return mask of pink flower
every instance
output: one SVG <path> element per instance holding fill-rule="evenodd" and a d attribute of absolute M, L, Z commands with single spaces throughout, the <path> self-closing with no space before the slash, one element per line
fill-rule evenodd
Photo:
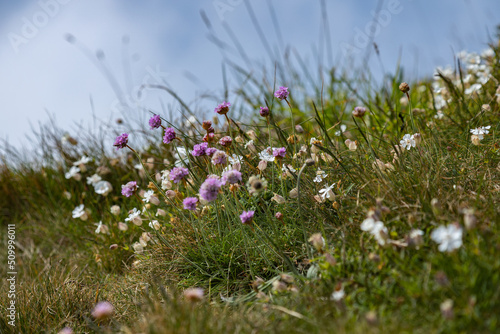
<path fill-rule="evenodd" d="M 97 303 L 92 312 L 92 316 L 97 320 L 106 319 L 112 316 L 114 312 L 114 308 L 112 304 L 106 301 L 102 301 Z"/>

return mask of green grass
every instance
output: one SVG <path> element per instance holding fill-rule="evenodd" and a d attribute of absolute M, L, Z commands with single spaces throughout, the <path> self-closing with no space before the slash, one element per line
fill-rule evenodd
<path fill-rule="evenodd" d="M 492 46 L 496 56 L 481 59 L 492 75 L 479 91 L 471 94 L 465 92 L 480 77 L 471 72 L 410 83 L 410 102 L 397 87 L 405 79 L 402 70 L 387 78 L 382 88 L 362 76 L 349 76 L 331 71 L 311 90 L 300 78 L 312 77 L 290 67 L 289 82 L 270 85 L 274 78 L 271 74 L 262 79 L 233 64 L 234 75 L 239 78 L 227 119 L 221 115 L 212 120 L 216 138 L 232 136 L 232 145 L 225 149 L 215 142 L 209 145 L 241 157 L 242 180 L 235 187 L 223 186 L 214 202 L 199 204 L 196 212 L 183 209 L 182 198 L 197 196 L 201 185 L 209 174 L 221 175 L 223 167 L 213 165 L 208 158 L 189 155 L 183 164 L 190 172 L 185 180 L 162 189 L 158 173 L 174 168 L 176 150 L 185 148 L 189 153 L 206 132 L 200 124 L 186 125 L 183 119 L 163 119 L 162 125 L 175 127 L 179 140 L 163 145 L 160 131 L 130 122 L 97 130 L 80 132 L 74 143 L 60 141 L 64 132 L 51 123 L 36 133 L 38 158 L 25 159 L 21 153 L 4 145 L 2 152 L 4 161 L 0 168 L 0 220 L 5 232 L 8 224 L 16 223 L 17 317 L 15 329 L 7 324 L 5 316 L 0 319 L 1 333 L 56 333 L 67 325 L 76 332 L 165 333 L 278 332 L 288 333 L 365 332 L 376 333 L 399 332 L 499 332 L 500 286 L 500 145 L 499 48 Z M 455 224 L 463 230 L 462 245 L 450 252 L 441 252 L 430 236 L 439 226 Z M 136 180 L 141 191 L 154 190 L 160 205 L 143 203 L 140 191 L 128 198 L 120 194 L 121 185 Z M 287 148 L 286 158 L 267 163 L 267 169 L 260 171 L 258 154 L 269 146 Z M 382 221 L 388 232 L 377 235 L 384 245 L 359 227 L 368 216 Z M 116 307 L 111 319 L 98 321 L 90 314 L 95 304 L 105 299 Z M 111 184 L 114 190 L 105 196 L 97 194 L 86 179 L 96 173 Z M 80 180 L 65 178 L 65 174 L 83 154 L 90 157 Z M 145 209 L 140 227 L 129 221 L 126 232 L 119 228 L 132 208 Z M 253 196 L 246 183 L 253 174 L 267 180 L 267 188 Z M 419 132 L 422 140 L 409 150 L 397 148 L 404 135 Z M 204 288 L 204 300 L 197 302 L 188 301 L 181 291 L 191 287 Z M 114 136 L 130 131 L 129 148 L 112 151 Z M 483 126 L 492 126 L 478 145 L 472 142 L 470 130 Z M 280 85 L 287 85 L 291 93 L 286 102 L 274 98 L 273 93 Z M 84 203 L 89 219 L 72 218 L 72 210 Z M 319 232 L 327 243 L 317 250 L 308 238 Z M 364 118 L 353 118 L 350 112 L 358 105 L 369 109 Z M 242 224 L 239 214 L 251 210 L 256 212 L 251 224 Z M 319 200 L 319 190 L 334 183 L 330 199 Z M 266 119 L 258 116 L 258 107 L 268 105 L 272 115 Z M 410 239 L 411 230 L 423 230 L 422 240 Z M 109 229 L 109 234 L 95 232 L 99 221 Z M 331 300 L 332 292 L 342 290 L 346 294 L 338 300 Z M 0 309 L 4 315 L 10 299 L 1 298 Z M 349 150 L 344 140 L 356 141 L 357 150 Z M 1 245 L 7 250 L 8 234 L 2 232 Z M 320 168 L 326 174 L 321 182 L 314 182 Z M 147 225 L 155 219 L 160 224 L 158 231 Z M 109 209 L 116 204 L 122 209 L 116 216 Z M 452 311 L 440 310 L 451 299 Z M 1 265 L 1 277 L 7 277 L 7 266 Z M 282 165 L 294 167 L 290 173 L 283 173 Z M 182 108 L 183 117 L 190 115 L 186 103 Z M 431 86 L 434 81 L 442 88 L 439 93 Z M 8 291 L 6 279 L 1 282 L 2 291 Z M 136 245 L 144 239 L 143 251 Z M 438 108 L 442 96 L 447 102 Z M 0 260 L 7 263 L 5 251 Z M 445 116 L 436 118 L 439 109 Z M 165 215 L 156 215 L 160 207 Z"/>

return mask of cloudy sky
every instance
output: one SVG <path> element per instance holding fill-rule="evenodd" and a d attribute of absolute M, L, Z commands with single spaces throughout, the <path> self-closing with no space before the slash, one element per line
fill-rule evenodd
<path fill-rule="evenodd" d="M 249 7 L 244 0 L 191 0 L 187 1 L 159 0 L 37 0 L 0 1 L 0 137 L 15 145 L 26 142 L 25 135 L 29 133 L 30 125 L 47 121 L 51 114 L 59 125 L 74 133 L 79 123 L 89 124 L 93 116 L 102 121 L 118 118 L 124 104 L 152 103 L 151 108 L 160 108 L 160 100 L 175 111 L 178 107 L 167 94 L 149 92 L 137 100 L 137 86 L 143 83 L 166 83 L 186 101 L 194 101 L 202 93 L 222 94 L 221 66 L 222 52 L 207 38 L 209 31 L 200 14 L 205 13 L 220 41 L 233 45 L 225 27 L 229 27 L 251 59 L 267 61 L 266 51 L 252 23 Z M 431 75 L 435 67 L 452 63 L 454 53 L 464 49 L 481 52 L 494 37 L 496 27 L 500 22 L 500 0 L 462 0 L 383 0 L 325 0 L 331 51 L 330 55 L 321 38 L 322 7 L 320 0 L 271 0 L 251 0 L 252 9 L 271 48 L 280 50 L 289 44 L 305 57 L 314 58 L 321 49 L 326 62 L 331 58 L 335 64 L 342 64 L 347 54 L 362 59 L 365 53 L 366 32 L 372 31 L 386 69 L 394 69 L 400 55 L 409 81 L 420 76 Z M 73 35 L 72 44 L 64 37 Z M 209 108 L 203 104 L 198 104 L 197 109 Z M 380 14 L 375 20 L 377 9 Z"/>

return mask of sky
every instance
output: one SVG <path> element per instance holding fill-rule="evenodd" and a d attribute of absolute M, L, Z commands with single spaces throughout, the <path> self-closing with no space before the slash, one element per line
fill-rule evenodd
<path fill-rule="evenodd" d="M 223 44 L 233 45 L 227 27 L 232 31 L 250 59 L 264 62 L 269 61 L 266 51 L 291 47 L 313 64 L 320 53 L 326 63 L 343 64 L 351 57 L 361 60 L 365 56 L 368 35 L 372 35 L 379 48 L 384 67 L 388 70 L 395 69 L 400 56 L 408 81 L 431 75 L 436 67 L 452 64 L 454 54 L 461 50 L 480 52 L 493 40 L 500 17 L 500 0 L 379 0 L 324 0 L 326 10 L 322 11 L 321 0 L 194 0 L 184 1 L 162 0 L 45 0 L 35 1 L 0 1 L 0 137 L 14 146 L 29 145 L 30 128 L 53 118 L 58 126 L 74 134 L 80 126 L 119 119 L 123 110 L 137 110 L 136 105 L 160 111 L 163 105 L 175 112 L 179 107 L 171 96 L 160 91 L 146 91 L 138 98 L 138 87 L 142 84 L 166 84 L 199 112 L 213 109 L 216 104 L 196 103 L 203 94 L 223 95 L 222 71 L 223 53 L 209 38 L 209 30 L 200 13 L 205 13 L 212 30 Z M 259 22 L 269 48 L 264 46 L 251 20 L 248 3 Z M 322 18 L 325 13 L 328 19 L 328 36 L 323 34 Z"/>

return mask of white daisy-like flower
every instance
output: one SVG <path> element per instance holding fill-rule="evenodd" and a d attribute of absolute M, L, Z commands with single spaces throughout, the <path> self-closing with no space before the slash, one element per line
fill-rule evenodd
<path fill-rule="evenodd" d="M 454 224 L 451 224 L 447 226 L 441 225 L 431 233 L 431 239 L 439 244 L 438 250 L 442 252 L 446 252 L 444 251 L 450 252 L 461 247 L 462 243 L 462 239 L 463 231 L 461 227 Z"/>
<path fill-rule="evenodd" d="M 242 164 L 243 162 L 243 156 L 234 154 L 231 155 L 233 156 L 228 156 L 228 160 L 231 165 L 238 163 Z"/>
<path fill-rule="evenodd" d="M 245 143 L 244 147 L 252 152 L 256 152 L 256 148 L 255 147 L 254 142 L 255 141 L 251 140 L 246 143 Z"/>
<path fill-rule="evenodd" d="M 322 200 L 323 199 L 329 199 L 333 200 L 335 196 L 332 189 L 335 185 L 335 183 L 331 185 L 319 190 L 319 194 Z"/>
<path fill-rule="evenodd" d="M 484 127 L 479 127 L 475 129 L 471 129 L 470 131 L 473 135 L 477 135 L 480 140 L 484 139 L 484 134 L 488 134 L 491 127 L 492 126 L 482 126 Z"/>
<path fill-rule="evenodd" d="M 100 181 L 93 185 L 96 193 L 101 195 L 106 196 L 113 190 L 113 188 L 110 182 L 106 181 Z"/>
<path fill-rule="evenodd" d="M 86 215 L 86 213 L 85 209 L 84 204 L 82 204 L 78 206 L 72 211 L 72 217 L 75 218 L 80 218 L 85 215 Z M 84 220 L 83 218 L 82 220 Z"/>
<path fill-rule="evenodd" d="M 328 176 L 323 170 L 322 170 L 318 168 L 317 172 L 316 173 L 316 177 L 312 181 L 318 183 L 324 181 L 322 180 Z"/>
<path fill-rule="evenodd" d="M 91 185 L 95 185 L 97 183 L 102 180 L 101 176 L 97 174 L 95 174 L 90 177 L 88 177 L 86 178 L 87 182 L 87 184 Z"/>
<path fill-rule="evenodd" d="M 258 155 L 260 159 L 261 160 L 269 162 L 274 162 L 275 158 L 272 152 L 276 148 L 272 147 L 268 147 L 268 148 L 258 153 Z"/>
<path fill-rule="evenodd" d="M 407 134 L 406 133 L 400 142 L 401 147 L 404 149 L 410 150 L 411 147 L 415 147 L 416 145 L 416 143 L 413 135 Z"/>
<path fill-rule="evenodd" d="M 79 167 L 74 166 L 73 165 L 67 173 L 65 173 L 65 177 L 66 179 L 75 178 L 79 173 L 81 171 Z"/>
<path fill-rule="evenodd" d="M 95 231 L 96 234 L 102 233 L 103 234 L 109 234 L 109 228 L 105 225 L 102 224 L 102 221 L 99 221 L 99 223 L 95 225 L 97 225 L 97 227 Z"/>
<path fill-rule="evenodd" d="M 74 166 L 78 166 L 83 164 L 84 165 L 90 162 L 91 160 L 91 158 L 87 157 L 84 155 L 80 158 L 80 160 L 74 162 L 73 165 Z"/>
<path fill-rule="evenodd" d="M 152 196 L 154 196 L 154 192 L 153 190 L 149 190 L 145 192 L 143 196 L 144 198 L 142 200 L 143 202 L 148 203 L 150 202 Z"/>
<path fill-rule="evenodd" d="M 154 220 L 150 222 L 149 225 L 152 229 L 159 230 L 161 227 L 160 223 L 156 220 Z"/>
<path fill-rule="evenodd" d="M 124 220 L 126 221 L 130 221 L 139 226 L 140 225 L 142 224 L 142 220 L 140 216 L 141 215 L 141 211 L 136 208 L 133 208 L 132 212 L 130 212 L 128 217 Z"/>

